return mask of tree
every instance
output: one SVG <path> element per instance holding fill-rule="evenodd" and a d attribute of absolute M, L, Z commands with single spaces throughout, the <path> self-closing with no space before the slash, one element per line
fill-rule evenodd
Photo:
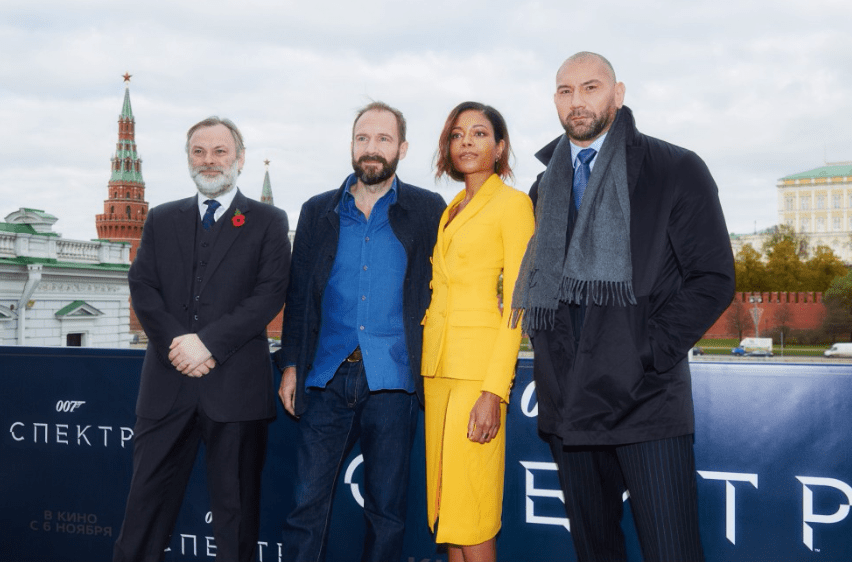
<path fill-rule="evenodd" d="M 785 241 L 790 242 L 794 249 L 794 253 L 801 259 L 807 259 L 808 255 L 809 237 L 805 234 L 801 233 L 797 233 L 793 227 L 785 224 L 780 224 L 771 228 L 769 237 L 764 241 L 762 250 L 770 259 L 775 248 L 778 244 Z"/>
<path fill-rule="evenodd" d="M 804 290 L 804 266 L 795 249 L 795 241 L 790 239 L 781 239 L 767 251 L 768 258 L 767 267 L 769 291 L 791 291 L 795 292 Z M 764 248 L 768 247 L 764 243 Z"/>
<path fill-rule="evenodd" d="M 810 291 L 825 292 L 836 277 L 843 277 L 849 272 L 843 263 L 834 253 L 829 246 L 819 245 L 815 250 L 813 257 L 805 263 L 805 290 Z"/>
<path fill-rule="evenodd" d="M 736 256 L 735 261 L 736 285 L 736 291 L 745 292 L 764 292 L 768 290 L 768 279 L 766 265 L 762 262 L 760 254 L 753 248 L 751 244 L 744 244 Z"/>
<path fill-rule="evenodd" d="M 793 314 L 792 315 L 792 310 L 788 302 L 784 302 L 776 309 L 773 318 L 775 325 L 782 334 L 782 341 L 786 342 L 790 342 L 790 335 L 792 331 L 791 323 Z"/>
<path fill-rule="evenodd" d="M 844 340 L 848 335 L 848 341 L 852 341 L 852 271 L 841 277 L 836 277 L 828 288 L 823 294 L 823 301 L 827 313 L 823 325 L 826 332 L 833 335 L 843 334 Z"/>
<path fill-rule="evenodd" d="M 727 331 L 730 333 L 737 333 L 737 340 L 740 341 L 743 339 L 743 333 L 745 329 L 752 324 L 750 315 L 746 306 L 736 295 L 727 312 Z"/>

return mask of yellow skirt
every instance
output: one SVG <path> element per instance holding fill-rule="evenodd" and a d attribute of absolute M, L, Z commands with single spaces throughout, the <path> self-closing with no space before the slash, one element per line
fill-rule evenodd
<path fill-rule="evenodd" d="M 424 377 L 425 408 L 425 434 L 428 522 L 433 532 L 437 523 L 436 542 L 462 546 L 477 545 L 495 536 L 500 529 L 504 483 L 506 403 L 501 403 L 501 425 L 497 436 L 485 445 L 473 442 L 466 438 L 470 413 L 481 392 L 481 382 L 437 377 Z"/>

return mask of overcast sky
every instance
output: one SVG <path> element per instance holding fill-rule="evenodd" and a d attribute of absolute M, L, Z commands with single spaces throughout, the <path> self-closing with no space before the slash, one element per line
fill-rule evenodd
<path fill-rule="evenodd" d="M 349 145 L 354 110 L 372 100 L 383 100 L 401 109 L 408 119 L 410 149 L 397 170 L 402 180 L 439 191 L 448 201 L 462 185 L 433 180 L 432 162 L 439 132 L 451 107 L 468 99 L 495 105 L 507 118 L 515 157 L 515 185 L 525 192 L 543 167 L 532 155 L 561 132 L 552 100 L 555 71 L 564 59 L 582 49 L 601 53 L 613 63 L 641 131 L 695 151 L 706 161 L 718 184 L 729 230 L 743 234 L 777 223 L 777 179 L 833 162 L 852 160 L 852 1 L 701 1 L 665 0 L 606 2 L 472 0 L 465 2 L 344 1 L 196 2 L 133 0 L 2 0 L 0 12 L 0 219 L 21 207 L 40 208 L 60 218 L 54 229 L 70 239 L 95 239 L 95 215 L 103 212 L 124 92 L 123 73 L 133 74 L 130 90 L 147 199 L 151 206 L 195 193 L 186 168 L 185 130 L 211 113 L 232 118 L 242 130 L 247 144 L 246 164 L 238 185 L 248 196 L 259 199 L 267 158 L 276 205 L 286 210 L 294 227 L 302 203 L 311 195 L 337 187 L 351 171 Z"/>

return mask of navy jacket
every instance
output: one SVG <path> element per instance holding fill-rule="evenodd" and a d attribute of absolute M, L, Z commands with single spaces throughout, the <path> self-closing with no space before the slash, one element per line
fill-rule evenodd
<path fill-rule="evenodd" d="M 280 370 L 289 365 L 295 365 L 297 372 L 295 403 L 296 414 L 300 415 L 306 408 L 305 380 L 317 351 L 323 292 L 328 282 L 337 251 L 340 227 L 339 216 L 336 210 L 346 182 L 338 189 L 320 194 L 308 200 L 302 207 L 295 236 L 282 333 L 282 348 L 275 353 L 275 360 Z M 398 181 L 397 201 L 387 211 L 392 230 L 405 249 L 408 261 L 403 289 L 403 309 L 406 345 L 418 395 L 422 403 L 422 378 L 420 374 L 422 347 L 422 319 L 430 301 L 431 257 L 436 238 L 439 220 L 446 205 L 439 194 Z"/>
<path fill-rule="evenodd" d="M 633 286 L 637 304 L 625 306 L 587 305 L 583 314 L 577 314 L 577 305 L 560 304 L 554 329 L 531 333 L 535 354 L 534 372 L 539 406 L 538 428 L 543 434 L 559 436 L 565 445 L 615 445 L 673 437 L 694 432 L 691 380 L 687 352 L 730 304 L 734 291 L 734 263 L 729 239 L 715 183 L 703 161 L 694 153 L 638 132 L 629 109 L 623 106 L 629 120 L 626 154 L 631 213 L 630 226 Z M 536 155 L 547 165 L 556 145 L 555 140 Z M 529 194 L 536 203 L 538 180 Z M 568 237 L 572 235 L 573 221 L 569 220 Z"/>

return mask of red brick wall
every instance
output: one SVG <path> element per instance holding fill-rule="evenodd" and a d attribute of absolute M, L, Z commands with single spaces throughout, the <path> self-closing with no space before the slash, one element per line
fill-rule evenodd
<path fill-rule="evenodd" d="M 778 292 L 754 293 L 739 292 L 735 296 L 735 300 L 739 300 L 745 308 L 748 315 L 743 332 L 743 337 L 754 337 L 754 325 L 750 311 L 755 305 L 749 301 L 750 296 L 762 296 L 762 302 L 757 303 L 757 307 L 763 310 L 760 318 L 759 325 L 761 336 L 770 337 L 778 324 L 776 317 L 777 311 L 786 305 L 790 312 L 790 318 L 786 324 L 793 329 L 812 329 L 820 326 L 825 315 L 825 308 L 822 302 L 822 294 L 809 292 L 795 293 Z M 733 302 L 706 334 L 704 338 L 736 338 L 739 334 L 731 331 L 729 317 L 732 313 Z"/>

